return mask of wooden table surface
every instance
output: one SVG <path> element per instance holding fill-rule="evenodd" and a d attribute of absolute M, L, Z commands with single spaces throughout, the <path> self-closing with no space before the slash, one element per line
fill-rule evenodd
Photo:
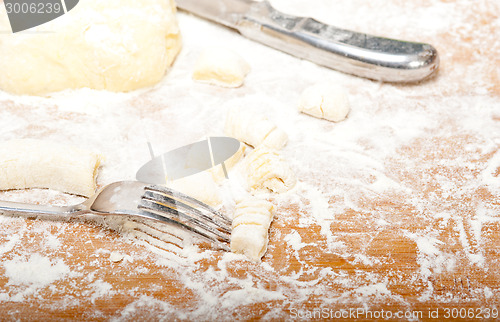
<path fill-rule="evenodd" d="M 160 87 L 132 97 L 130 107 L 103 107 L 102 113 L 78 112 L 60 107 L 72 96 L 40 99 L 18 98 L 0 92 L 0 139 L 35 136 L 54 140 L 70 132 L 70 142 L 83 142 L 112 154 L 101 170 L 100 186 L 132 174 L 142 160 L 127 163 L 128 152 L 113 153 L 113 147 L 134 148 L 134 126 L 123 115 L 128 114 L 159 128 L 153 116 L 159 116 L 169 128 L 160 128 L 163 138 L 182 128 L 175 120 L 176 105 L 203 101 L 214 108 L 226 101 L 251 97 L 258 103 L 261 96 L 279 109 L 296 103 L 300 89 L 322 77 L 340 82 L 349 90 L 353 110 L 345 122 L 333 124 L 299 115 L 308 126 L 319 128 L 314 136 L 287 129 L 291 141 L 283 152 L 300 180 L 296 189 L 286 196 L 267 195 L 278 209 L 270 230 L 270 248 L 261 263 L 253 263 L 234 255 L 202 248 L 196 252 L 174 251 L 158 238 L 132 233 L 115 222 L 96 219 L 75 219 L 65 222 L 0 216 L 0 320 L 147 320 L 196 319 L 207 320 L 315 318 L 370 320 L 384 317 L 388 320 L 480 320 L 496 320 L 500 306 L 500 9 L 499 1 L 483 0 L 400 1 L 385 0 L 380 3 L 361 1 L 294 1 L 273 1 L 278 8 L 312 16 L 327 22 L 360 31 L 432 43 L 441 55 L 440 73 L 423 83 L 407 85 L 383 84 L 338 73 L 259 46 L 227 30 L 183 13 L 179 14 L 185 49 Z M 218 36 L 246 55 L 253 68 L 244 87 L 233 92 L 191 84 L 188 73 L 198 50 Z M 56 203 L 75 201 L 73 197 L 48 191 L 13 191 L 0 193 L 1 198 Z M 205 133 L 192 133 L 182 142 L 169 142 L 171 148 Z M 112 252 L 127 255 L 120 261 L 112 261 Z M 80 121 L 92 125 L 89 129 L 79 128 Z M 207 118 L 210 112 L 199 109 Z M 123 127 L 116 135 L 111 130 Z"/>

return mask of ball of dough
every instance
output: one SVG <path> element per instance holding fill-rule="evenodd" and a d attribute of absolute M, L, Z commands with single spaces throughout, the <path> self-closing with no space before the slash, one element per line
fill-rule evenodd
<path fill-rule="evenodd" d="M 347 116 L 350 110 L 349 100 L 346 91 L 341 87 L 336 84 L 327 82 L 325 83 L 320 83 L 306 88 L 302 93 L 298 108 L 300 112 L 313 116 L 335 122 L 343 121 Z"/>
<path fill-rule="evenodd" d="M 250 70 L 250 67 L 246 61 L 233 51 L 222 47 L 209 47 L 202 52 L 195 65 L 192 77 L 194 80 L 224 87 L 238 87 L 242 85 L 245 77 Z"/>
<path fill-rule="evenodd" d="M 0 89 L 19 94 L 42 95 L 54 91 L 87 87 L 100 90 L 121 91 L 128 91 L 152 85 L 160 81 L 180 50 L 181 40 L 176 15 L 176 8 L 173 0 L 80 0 L 75 8 L 55 20 L 31 29 L 26 32 L 0 34 Z M 0 4 L 0 30 L 11 30 L 4 6 Z"/>

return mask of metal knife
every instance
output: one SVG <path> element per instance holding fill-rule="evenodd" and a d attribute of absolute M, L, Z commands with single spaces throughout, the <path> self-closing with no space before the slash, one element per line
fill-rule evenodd
<path fill-rule="evenodd" d="M 362 77 L 387 82 L 415 82 L 426 78 L 435 72 L 439 65 L 439 58 L 437 50 L 430 44 L 411 42 L 374 36 L 342 29 L 322 23 L 311 18 L 294 16 L 283 13 L 273 8 L 268 1 L 236 0 L 176 0 L 178 8 L 237 30 L 243 35 L 251 39 L 290 54 L 336 70 Z"/>

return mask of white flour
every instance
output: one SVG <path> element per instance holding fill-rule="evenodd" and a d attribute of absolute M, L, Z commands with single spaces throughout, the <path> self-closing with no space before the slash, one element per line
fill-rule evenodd
<path fill-rule="evenodd" d="M 494 72 L 500 26 L 498 17 L 480 25 L 477 17 L 500 16 L 499 3 L 486 0 L 476 1 L 473 7 L 466 1 L 446 2 L 384 0 L 380 1 L 281 1 L 274 1 L 277 7 L 292 13 L 311 16 L 339 26 L 365 32 L 433 43 L 440 51 L 442 63 L 438 77 L 418 85 L 381 84 L 329 70 L 251 42 L 233 32 L 183 13 L 179 17 L 184 40 L 183 51 L 161 84 L 152 89 L 122 94 L 84 90 L 59 92 L 49 97 L 19 97 L 0 92 L 0 139 L 37 137 L 94 149 L 108 156 L 99 176 L 100 186 L 118 180 L 134 179 L 136 170 L 149 160 L 148 141 L 158 154 L 196 141 L 205 136 L 222 134 L 227 109 L 236 105 L 268 114 L 291 138 L 283 153 L 301 181 L 294 190 L 285 195 L 266 195 L 278 208 L 271 232 L 269 249 L 261 264 L 246 262 L 242 256 L 197 248 L 194 244 L 181 250 L 174 244 L 179 242 L 138 223 L 126 223 L 120 218 L 97 219 L 93 222 L 43 222 L 0 216 L 0 281 L 0 301 L 23 301 L 34 304 L 41 295 L 67 295 L 37 305 L 55 311 L 78 306 L 88 307 L 87 317 L 128 320 L 143 316 L 186 319 L 235 319 L 258 315 L 270 320 L 289 317 L 289 310 L 324 306 L 376 308 L 380 303 L 411 310 L 417 304 L 403 295 L 406 290 L 422 303 L 459 303 L 463 293 L 479 304 L 500 296 L 498 254 L 487 249 L 500 244 L 498 237 L 490 233 L 499 229 L 500 165 L 500 76 Z M 200 50 L 213 44 L 230 45 L 253 66 L 242 89 L 225 89 L 192 82 L 190 72 Z M 302 89 L 323 79 L 339 82 L 349 91 L 352 109 L 346 122 L 332 123 L 297 113 L 296 108 Z M 0 192 L 1 199 L 58 204 L 81 202 L 81 198 L 41 190 Z M 112 314 L 95 309 L 101 300 L 120 295 L 128 297 L 128 304 Z M 76 226 L 86 233 L 78 237 L 88 253 L 86 258 L 75 258 L 68 241 Z M 121 290 L 120 279 L 131 280 L 153 273 L 157 280 Z M 158 295 L 168 286 L 179 290 L 171 298 Z M 471 280 L 471 271 L 492 281 Z M 92 245 L 102 238 L 105 246 Z M 33 244 L 34 235 L 42 244 Z M 152 232 L 156 239 L 140 231 Z"/>
<path fill-rule="evenodd" d="M 17 258 L 13 260 L 4 262 L 5 274 L 9 279 L 9 284 L 16 285 L 31 285 L 37 287 L 42 287 L 51 284 L 57 280 L 65 277 L 69 272 L 69 267 L 60 259 L 53 263 L 49 258 L 41 256 L 42 255 L 36 253 L 31 255 L 28 259 Z"/>
<path fill-rule="evenodd" d="M 28 255 L 28 259 L 23 256 L 19 256 L 11 260 L 3 262 L 3 266 L 5 270 L 5 275 L 8 279 L 7 285 L 20 291 L 13 296 L 9 296 L 4 293 L 0 293 L 0 299 L 12 301 L 21 301 L 25 300 L 27 296 L 37 295 L 37 291 L 43 288 L 67 277 L 71 274 L 70 268 L 66 265 L 62 259 L 52 260 L 48 257 L 36 253 Z"/>

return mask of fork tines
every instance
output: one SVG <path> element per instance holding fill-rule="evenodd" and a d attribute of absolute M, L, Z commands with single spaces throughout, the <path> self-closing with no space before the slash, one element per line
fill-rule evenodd
<path fill-rule="evenodd" d="M 152 185 L 146 187 L 139 206 L 140 210 L 147 212 L 152 219 L 173 224 L 195 233 L 211 242 L 222 249 L 229 250 L 227 245 L 230 243 L 231 227 L 231 220 L 218 211 L 209 206 L 204 203 L 189 196 L 167 187 Z"/>

